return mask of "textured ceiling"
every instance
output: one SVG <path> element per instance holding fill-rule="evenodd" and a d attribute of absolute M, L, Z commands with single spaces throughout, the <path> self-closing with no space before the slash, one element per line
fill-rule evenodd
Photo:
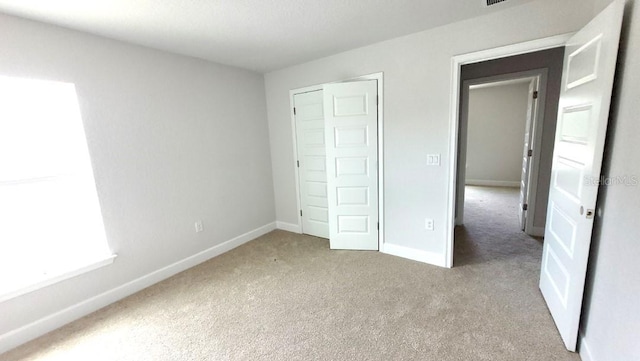
<path fill-rule="evenodd" d="M 484 7 L 481 0 L 54 0 L 0 0 L 0 12 L 59 25 L 107 37 L 262 72 L 267 72 L 381 41 L 507 8 L 534 0 L 511 0 L 488 8 Z"/>

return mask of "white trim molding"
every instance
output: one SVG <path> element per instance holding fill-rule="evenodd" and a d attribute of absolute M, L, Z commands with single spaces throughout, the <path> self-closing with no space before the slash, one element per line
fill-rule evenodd
<path fill-rule="evenodd" d="M 384 249 L 383 253 L 408 259 L 429 264 L 438 266 L 443 267 L 445 266 L 445 260 L 441 253 L 430 252 L 421 250 L 418 250 L 407 247 L 394 244 L 387 243 L 384 245 Z"/>
<path fill-rule="evenodd" d="M 276 229 L 287 231 L 300 234 L 302 233 L 302 229 L 301 229 L 300 225 L 296 224 L 288 223 L 289 222 L 276 221 Z"/>
<path fill-rule="evenodd" d="M 520 187 L 520 181 L 507 181 L 489 180 L 467 179 L 465 179 L 465 185 L 478 186 L 503 187 Z"/>
<path fill-rule="evenodd" d="M 555 36 L 475 52 L 459 55 L 452 57 L 452 63 L 450 92 L 449 146 L 448 179 L 447 222 L 445 256 L 444 267 L 452 268 L 453 264 L 453 254 L 455 219 L 456 185 L 457 170 L 458 126 L 459 116 L 460 74 L 462 65 L 474 63 L 510 56 L 548 49 L 559 46 L 564 46 L 569 39 L 574 34 L 564 34 Z"/>
<path fill-rule="evenodd" d="M 31 323 L 1 335 L 0 336 L 0 354 L 45 334 L 120 300 L 141 290 L 224 253 L 276 229 L 276 223 L 272 222 L 205 250 L 155 271 L 110 290 L 90 298 Z"/>
<path fill-rule="evenodd" d="M 538 237 L 544 237 L 545 229 L 545 227 L 544 227 L 535 226 L 531 228 L 531 232 L 528 234 L 530 235 Z"/>
<path fill-rule="evenodd" d="M 579 335 L 580 341 L 579 352 L 580 358 L 584 361 L 596 361 L 593 357 L 593 355 L 586 339 L 586 337 L 583 332 L 580 332 Z"/>

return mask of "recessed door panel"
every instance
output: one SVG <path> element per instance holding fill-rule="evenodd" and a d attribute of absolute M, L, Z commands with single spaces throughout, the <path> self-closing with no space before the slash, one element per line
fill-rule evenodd
<path fill-rule="evenodd" d="M 308 209 L 309 215 L 309 219 L 316 222 L 327 223 L 328 221 L 328 209 L 325 207 L 321 207 L 309 206 Z"/>
<path fill-rule="evenodd" d="M 337 176 L 369 176 L 369 169 L 368 164 L 369 162 L 367 157 L 342 157 L 335 159 L 336 164 L 336 168 L 335 172 Z"/>
<path fill-rule="evenodd" d="M 310 181 L 308 181 L 307 184 L 308 195 L 314 197 L 318 197 L 322 198 L 327 199 L 327 189 L 326 182 Z"/>
<path fill-rule="evenodd" d="M 312 129 L 304 131 L 304 142 L 303 146 L 307 148 L 318 147 L 325 148 L 325 140 L 324 129 Z"/>
<path fill-rule="evenodd" d="M 334 143 L 336 147 L 358 147 L 367 146 L 368 138 L 368 130 L 367 126 L 357 126 L 355 127 L 339 127 L 335 128 L 335 143 Z"/>
<path fill-rule="evenodd" d="M 598 67 L 601 51 L 601 46 L 602 34 L 598 34 L 591 40 L 570 54 L 568 58 L 567 75 L 567 88 L 572 88 L 584 84 L 597 78 Z"/>
<path fill-rule="evenodd" d="M 559 126 L 560 128 L 560 141 L 575 143 L 586 145 L 588 141 L 588 137 L 590 132 L 590 120 L 592 117 L 592 105 L 582 105 L 580 106 L 568 108 L 563 110 Z"/>
<path fill-rule="evenodd" d="M 328 205 L 327 200 L 326 198 L 318 197 L 314 197 L 310 196 L 308 202 L 308 206 L 319 207 L 326 209 L 328 209 Z"/>
<path fill-rule="evenodd" d="M 296 102 L 296 121 L 302 122 L 315 121 L 319 120 L 324 118 L 323 107 L 322 102 L 316 103 L 318 95 L 313 92 L 311 93 L 295 94 L 297 95 L 293 96 L 298 98 L 298 102 Z"/>
<path fill-rule="evenodd" d="M 369 206 L 369 191 L 368 187 L 359 187 L 356 186 L 352 187 L 337 187 L 337 206 Z"/>
<path fill-rule="evenodd" d="M 321 156 L 306 156 L 304 159 L 304 164 L 306 167 L 308 172 L 326 172 L 326 167 L 325 158 Z"/>
<path fill-rule="evenodd" d="M 341 96 L 333 96 L 333 116 L 337 118 L 338 117 L 347 117 L 367 115 L 368 113 L 368 94 L 357 94 L 359 95 Z"/>
<path fill-rule="evenodd" d="M 364 234 L 368 234 L 370 230 L 369 227 L 369 218 L 366 214 L 361 216 L 337 216 L 338 222 L 337 221 L 338 229 L 338 234 L 347 234 L 351 233 Z"/>
<path fill-rule="evenodd" d="M 555 295 L 559 300 L 562 305 L 566 307 L 568 297 L 570 281 L 570 274 L 552 248 L 546 248 L 542 271 L 546 275 L 555 294 Z"/>
<path fill-rule="evenodd" d="M 563 192 L 577 203 L 579 203 L 579 201 L 583 184 L 583 174 L 584 164 L 572 161 L 566 158 L 558 156 L 556 160 L 556 171 L 552 176 L 554 180 L 553 184 L 556 190 Z"/>
<path fill-rule="evenodd" d="M 577 225 L 575 221 L 555 204 L 551 204 L 550 212 L 554 213 L 550 216 L 551 222 L 548 226 L 550 229 L 550 233 L 556 242 L 557 241 L 567 256 L 573 259 L 577 230 Z"/>

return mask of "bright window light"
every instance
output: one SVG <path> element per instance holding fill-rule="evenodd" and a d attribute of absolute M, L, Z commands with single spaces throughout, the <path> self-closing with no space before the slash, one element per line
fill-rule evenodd
<path fill-rule="evenodd" d="M 0 76 L 0 298 L 15 292 L 88 266 L 112 256 L 107 243 L 83 126 L 74 84 Z"/>

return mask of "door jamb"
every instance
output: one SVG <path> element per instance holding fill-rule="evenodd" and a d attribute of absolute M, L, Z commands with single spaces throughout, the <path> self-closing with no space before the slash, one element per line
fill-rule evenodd
<path fill-rule="evenodd" d="M 452 64 L 450 94 L 449 144 L 448 177 L 447 223 L 445 253 L 444 261 L 447 268 L 453 267 L 453 251 L 455 220 L 455 212 L 456 190 L 458 134 L 460 91 L 461 88 L 460 75 L 462 65 L 468 64 L 510 56 L 543 50 L 565 45 L 573 33 L 568 33 L 521 43 L 514 44 L 470 53 L 463 54 L 452 57 Z"/>
<path fill-rule="evenodd" d="M 377 153 L 378 161 L 377 173 L 378 191 L 378 219 L 379 223 L 378 236 L 378 252 L 384 252 L 384 176 L 384 153 L 383 142 L 384 138 L 383 129 L 384 120 L 383 103 L 383 72 L 379 72 L 341 80 L 289 90 L 290 106 L 290 113 L 292 128 L 294 163 L 296 191 L 297 209 L 301 209 L 299 170 L 296 163 L 298 156 L 295 117 L 293 110 L 294 99 L 294 95 L 307 92 L 322 90 L 324 84 L 363 80 L 377 80 L 377 84 L 378 102 L 377 106 L 378 116 L 377 128 L 378 134 L 377 145 L 378 149 Z M 291 230 L 297 233 L 303 233 L 302 216 L 298 212 L 298 228 Z"/>

